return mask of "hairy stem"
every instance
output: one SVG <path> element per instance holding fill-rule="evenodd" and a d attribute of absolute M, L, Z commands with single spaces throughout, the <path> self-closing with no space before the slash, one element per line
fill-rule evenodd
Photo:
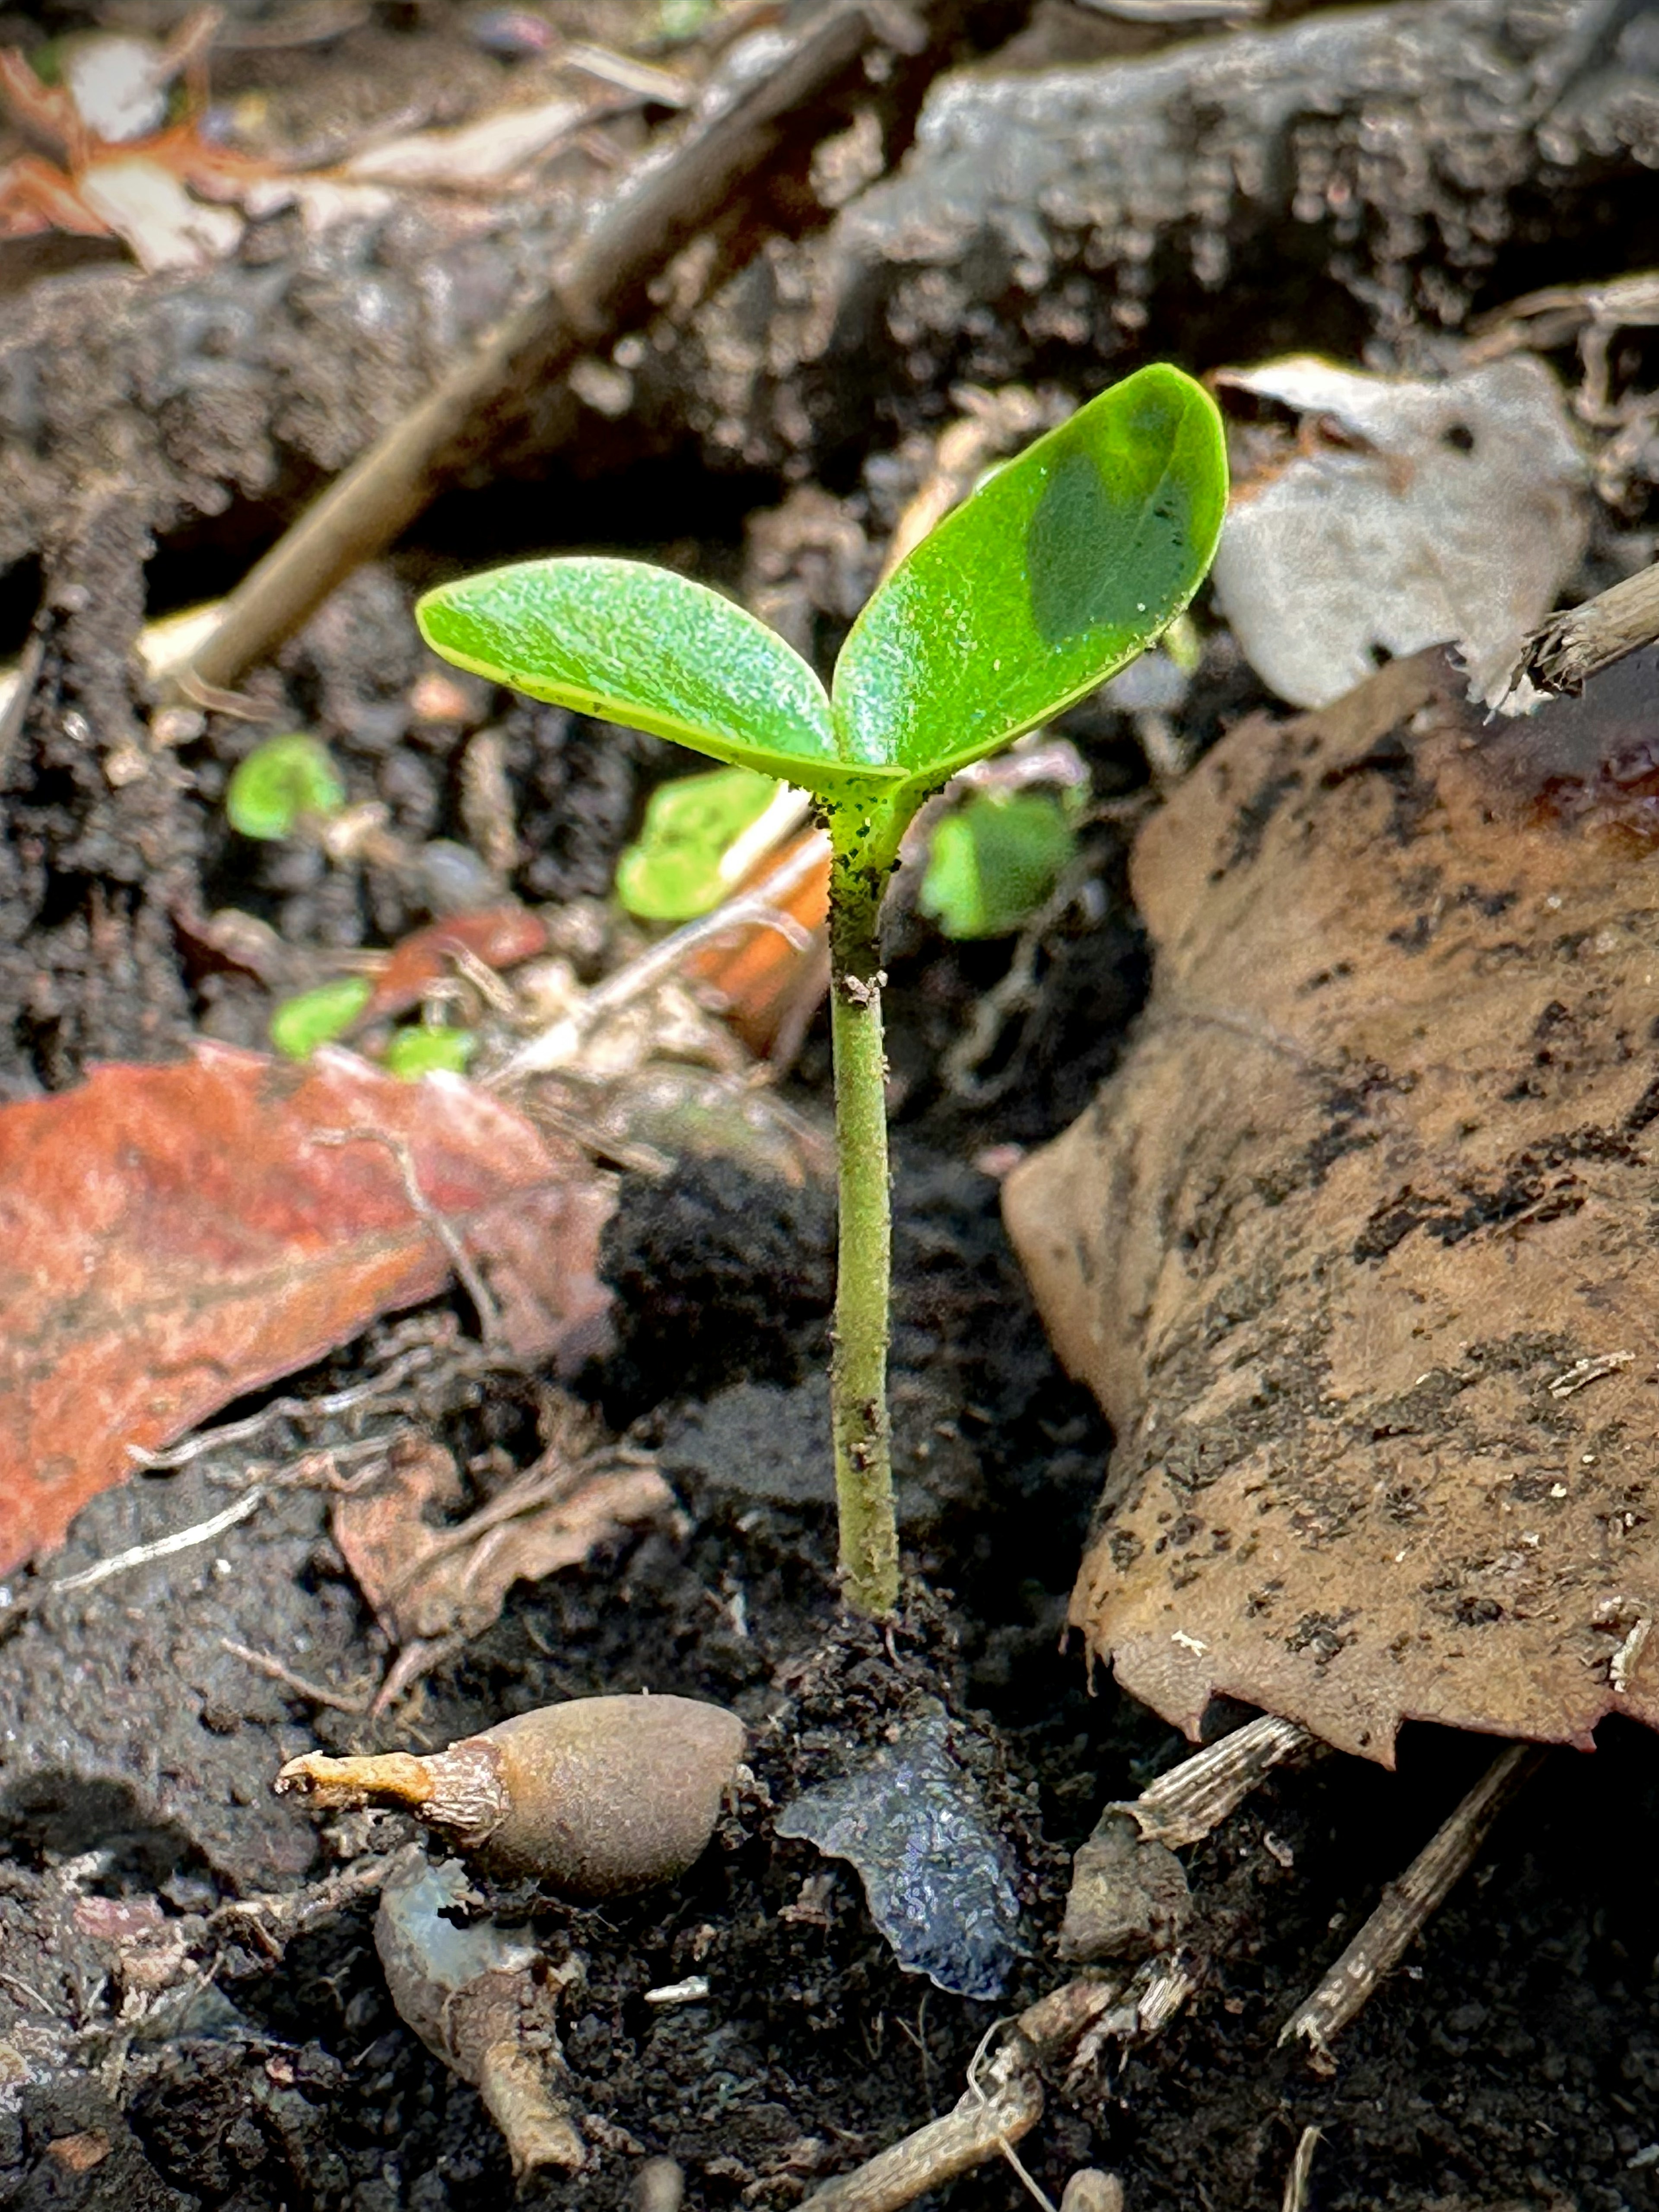
<path fill-rule="evenodd" d="M 843 1594 L 855 1610 L 872 1617 L 891 1613 L 898 1597 L 898 1553 L 886 1391 L 890 1266 L 890 1212 L 878 939 L 879 908 L 902 824 L 889 820 L 831 818 L 831 1013 L 839 1169 L 839 1247 L 831 1400 Z"/>

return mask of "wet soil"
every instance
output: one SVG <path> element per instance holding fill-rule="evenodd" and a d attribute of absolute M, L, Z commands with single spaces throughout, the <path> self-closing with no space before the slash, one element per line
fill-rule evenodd
<path fill-rule="evenodd" d="M 538 1449 L 537 1381 L 485 1366 L 462 1300 L 386 1325 L 290 1389 L 314 1397 L 418 1351 L 416 1373 L 368 1409 L 272 1429 L 95 1501 L 47 1570 L 54 1581 L 212 1515 L 254 1480 L 263 1502 L 215 1543 L 57 1596 L 19 1577 L 0 1651 L 0 2203 L 87 2212 L 477 2212 L 514 2199 L 506 2154 L 479 2101 L 404 2028 L 387 2000 L 357 1879 L 398 1825 L 312 1818 L 269 1794 L 277 1765 L 310 1745 L 435 1744 L 552 1698 L 646 1686 L 727 1701 L 750 1725 L 755 1784 L 680 1883 L 599 1911 L 533 1906 L 548 1956 L 575 1962 L 561 2028 L 593 2161 L 586 2175 L 530 2185 L 529 2204 L 628 2207 L 648 2154 L 680 2161 L 690 2207 L 781 2206 L 951 2104 L 991 2022 L 1051 1987 L 1069 1858 L 1107 1799 L 1133 1795 L 1184 1747 L 1062 1645 L 1064 1608 L 1110 1440 L 1092 1401 L 1055 1368 L 1002 1234 L 987 1147 L 1040 1142 L 1088 1103 L 1146 993 L 1147 955 L 1124 884 L 1127 827 L 1152 793 L 1127 717 L 1094 706 L 1070 723 L 1100 801 L 1128 803 L 1089 830 L 1091 895 L 1044 941 L 1036 996 L 987 1061 L 988 1103 L 952 1091 L 945 1063 L 1011 949 L 945 946 L 901 912 L 890 945 L 898 1194 L 895 1410 L 909 1583 L 891 1640 L 838 1615 L 823 1412 L 833 1231 L 828 1200 L 718 1164 L 626 1179 L 605 1264 L 618 1295 L 619 1343 L 579 1384 L 609 1423 L 657 1450 L 679 1507 L 672 1523 L 512 1596 L 500 1622 L 438 1668 L 386 1724 L 331 1709 L 250 1668 L 238 1644 L 346 1696 L 380 1678 L 390 1654 L 331 1536 L 325 1492 L 294 1474 L 309 1452 L 415 1424 L 477 1470 L 527 1464 Z M 548 538 L 545 501 L 633 550 L 742 581 L 745 526 L 802 474 L 834 513 L 769 570 L 817 652 L 833 651 L 959 372 L 1102 374 L 1093 302 L 1074 330 L 1027 307 L 1006 361 L 988 321 L 890 258 L 874 374 L 905 365 L 853 446 L 842 413 L 779 407 L 833 382 L 839 354 L 766 353 L 764 435 L 726 437 L 719 422 L 758 422 L 747 354 L 719 414 L 710 372 L 688 371 L 697 441 L 650 428 L 601 502 L 580 507 L 557 461 L 527 493 L 449 501 L 390 561 L 362 572 L 250 687 L 274 724 L 313 728 L 421 864 L 340 861 L 228 836 L 222 793 L 256 726 L 216 714 L 176 719 L 158 746 L 129 647 L 143 614 L 278 515 L 294 487 L 356 450 L 370 401 L 348 376 L 275 462 L 265 404 L 209 416 L 216 448 L 191 479 L 187 407 L 94 478 L 83 459 L 131 398 L 88 356 L 82 445 L 52 448 L 9 580 L 39 614 L 29 704 L 0 767 L 0 1097 L 63 1087 L 94 1058 L 167 1058 L 194 1032 L 258 1043 L 277 988 L 213 948 L 204 918 L 234 904 L 307 959 L 392 939 L 452 896 L 468 829 L 460 758 L 476 729 L 499 729 L 524 852 L 510 888 L 537 903 L 600 898 L 651 783 L 689 764 L 669 748 L 477 689 L 459 721 L 416 713 L 412 589 L 442 568 Z M 1024 2155 L 1053 2200 L 1079 2165 L 1117 2170 L 1132 2212 L 1269 2212 L 1304 2127 L 1322 2128 L 1309 2203 L 1333 2212 L 1639 2212 L 1659 2204 L 1659 1743 L 1610 1724 L 1592 1759 L 1557 1753 L 1407 1961 L 1343 2038 L 1328 2077 L 1276 2045 L 1279 2027 L 1492 1754 L 1489 1743 L 1408 1727 L 1395 1774 L 1335 1756 L 1277 1777 L 1190 1860 L 1200 1988 L 1175 2024 L 1051 2101 Z M 951 1997 L 899 1968 L 848 1867 L 773 1834 L 770 1814 L 934 1699 L 1018 1868 L 1024 1954 L 998 2003 Z M 1298 295 L 1334 302 L 1317 336 L 1424 336 L 1421 234 L 1370 295 L 1350 267 Z M 1160 347 L 1197 359 L 1169 316 L 1194 299 L 1185 202 L 1135 299 Z M 1253 310 L 1225 334 L 1234 357 L 1271 338 L 1274 266 L 1305 272 L 1324 249 L 1303 234 L 1277 265 L 1269 216 L 1250 230 Z M 1185 714 L 1195 744 L 1260 699 L 1224 642 L 1212 645 Z M 1536 167 L 1520 153 L 1486 182 L 1514 216 L 1512 278 L 1540 266 Z M 1598 143 L 1594 189 L 1635 195 L 1639 111 Z M 1000 2164 L 957 2185 L 950 2203 L 1008 2211 L 1030 2200 Z M 33 298 L 31 331 L 77 327 L 85 271 Z M 1459 296 L 1522 288 L 1443 234 Z M 804 1111 L 828 1103 L 821 1025 L 789 1079 Z M 1331 144 L 1358 143 L 1378 65 L 1370 48 Z M 1509 57 L 1547 54 L 1567 12 L 1535 9 Z M 872 297 L 843 256 L 842 352 Z M 963 243 L 958 266 L 999 299 L 1009 276 Z M 1494 12 L 1465 9 L 1435 30 L 1467 45 Z M 1047 10 L 1022 60 L 1066 59 Z M 708 1996 L 663 2006 L 646 1994 L 696 1974 Z M 1068 284 L 1093 250 L 1073 231 Z"/>

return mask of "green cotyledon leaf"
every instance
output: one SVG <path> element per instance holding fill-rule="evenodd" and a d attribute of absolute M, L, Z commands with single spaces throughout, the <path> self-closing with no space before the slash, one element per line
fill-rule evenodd
<path fill-rule="evenodd" d="M 650 564 L 608 556 L 574 556 L 517 563 L 442 586 L 423 596 L 416 611 L 426 641 L 453 663 L 536 697 L 658 734 L 730 763 L 763 771 L 834 799 L 902 780 L 878 757 L 844 756 L 837 750 L 829 700 L 811 668 L 777 633 L 706 586 Z"/>
<path fill-rule="evenodd" d="M 912 550 L 865 606 L 841 654 L 832 686 L 837 741 L 844 757 L 897 767 L 909 777 L 938 782 L 1075 702 L 1146 648 L 1186 605 L 1209 568 L 1225 509 L 1228 476 L 1220 416 L 1207 392 L 1180 371 L 1160 364 L 1142 369 L 1101 395 L 1000 469 Z"/>

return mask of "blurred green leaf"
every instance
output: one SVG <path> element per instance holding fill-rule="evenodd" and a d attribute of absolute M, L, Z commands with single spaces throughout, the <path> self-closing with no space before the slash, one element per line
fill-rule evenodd
<path fill-rule="evenodd" d="M 616 886 L 623 907 L 642 920 L 680 921 L 711 910 L 731 889 L 721 864 L 737 838 L 767 811 L 781 788 L 776 779 L 744 768 L 727 768 L 672 781 L 657 787 L 648 800 L 640 840 L 624 851 L 617 866 Z"/>
<path fill-rule="evenodd" d="M 415 1080 L 432 1073 L 443 1072 L 464 1074 L 477 1043 L 475 1033 L 464 1028 L 421 1024 L 399 1028 L 390 1038 L 383 1055 L 383 1064 L 388 1073 L 404 1080 Z"/>
<path fill-rule="evenodd" d="M 373 984 L 366 976 L 337 978 L 281 1002 L 273 1012 L 269 1026 L 270 1039 L 276 1049 L 291 1058 L 301 1060 L 344 1032 L 364 1010 L 373 994 Z"/>
<path fill-rule="evenodd" d="M 947 937 L 957 940 L 1012 935 L 1045 902 L 1077 848 L 1067 805 L 1052 792 L 1027 791 L 1008 793 L 979 793 L 935 826 L 918 904 Z"/>
<path fill-rule="evenodd" d="M 326 817 L 337 813 L 345 803 L 345 787 L 325 746 L 305 732 L 289 732 L 265 739 L 234 769 L 226 791 L 226 812 L 232 827 L 246 836 L 267 841 L 289 837 L 304 817 Z"/>

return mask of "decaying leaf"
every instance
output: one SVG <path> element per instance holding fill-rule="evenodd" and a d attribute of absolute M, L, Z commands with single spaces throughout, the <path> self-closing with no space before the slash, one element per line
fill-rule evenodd
<path fill-rule="evenodd" d="M 1073 1596 L 1072 1618 L 1131 1692 L 1191 1733 L 1212 1695 L 1225 1692 L 1302 1723 L 1337 1746 L 1387 1762 L 1405 1717 L 1583 1745 L 1609 1711 L 1659 1726 L 1659 1520 L 1654 1516 L 1659 1380 L 1654 1285 L 1658 1255 L 1659 761 L 1651 731 L 1656 655 L 1642 654 L 1527 721 L 1486 728 L 1443 653 L 1388 666 L 1338 705 L 1284 724 L 1257 717 L 1230 733 L 1140 836 L 1133 884 L 1158 949 L 1155 994 L 1133 1053 L 1088 1112 L 1006 1185 L 1008 1219 L 1061 1357 L 1095 1388 L 1119 1433 L 1104 1506 Z"/>
<path fill-rule="evenodd" d="M 471 1638 L 495 1620 L 514 1582 L 537 1580 L 582 1561 L 621 1530 L 659 1516 L 672 1503 L 672 1493 L 653 1465 L 636 1453 L 595 1458 L 591 1440 L 570 1424 L 538 1461 L 463 1521 L 445 1521 L 459 1503 L 463 1489 L 453 1455 L 433 1438 L 412 1436 L 393 1449 L 379 1480 L 337 1498 L 333 1510 L 333 1533 L 355 1579 L 389 1636 L 399 1645 L 459 1634 Z"/>
<path fill-rule="evenodd" d="M 1588 466 L 1576 443 L 1561 387 L 1540 361 L 1510 357 L 1434 381 L 1364 375 L 1308 356 L 1218 374 L 1218 386 L 1291 409 L 1300 419 L 1298 435 L 1243 433 L 1249 457 L 1235 468 L 1234 497 L 1212 571 L 1217 597 L 1248 659 L 1279 696 L 1304 708 L 1330 703 L 1361 682 L 1384 653 L 1404 656 L 1439 642 L 1458 642 L 1482 686 L 1499 676 L 1522 634 L 1540 621 L 1581 560 L 1589 529 Z"/>
<path fill-rule="evenodd" d="M 482 1265 L 524 1357 L 583 1356 L 602 1329 L 607 1295 L 596 1279 L 598 1237 L 612 1200 L 577 1149 L 543 1134 L 508 1107 L 453 1079 L 406 1085 L 344 1053 L 327 1052 L 298 1068 L 251 1053 L 203 1044 L 190 1060 L 169 1066 L 102 1066 L 77 1090 L 5 1107 L 0 1119 L 0 1572 L 59 1540 L 80 1505 L 131 1472 L 127 1446 L 162 1447 L 230 1400 L 313 1360 L 385 1312 L 438 1293 L 452 1263 L 434 1223 L 443 1221 Z M 368 1130 L 404 1147 L 424 1212 L 411 1201 L 398 1156 Z M 539 1273 L 527 1282 L 515 1262 L 533 1247 Z"/>
<path fill-rule="evenodd" d="M 393 1018 L 416 1006 L 431 989 L 453 975 L 459 964 L 471 960 L 495 971 L 509 969 L 545 950 L 548 940 L 547 923 L 530 909 L 512 902 L 447 917 L 406 936 L 394 947 L 374 977 L 373 992 L 360 1018 L 362 1023 Z"/>

